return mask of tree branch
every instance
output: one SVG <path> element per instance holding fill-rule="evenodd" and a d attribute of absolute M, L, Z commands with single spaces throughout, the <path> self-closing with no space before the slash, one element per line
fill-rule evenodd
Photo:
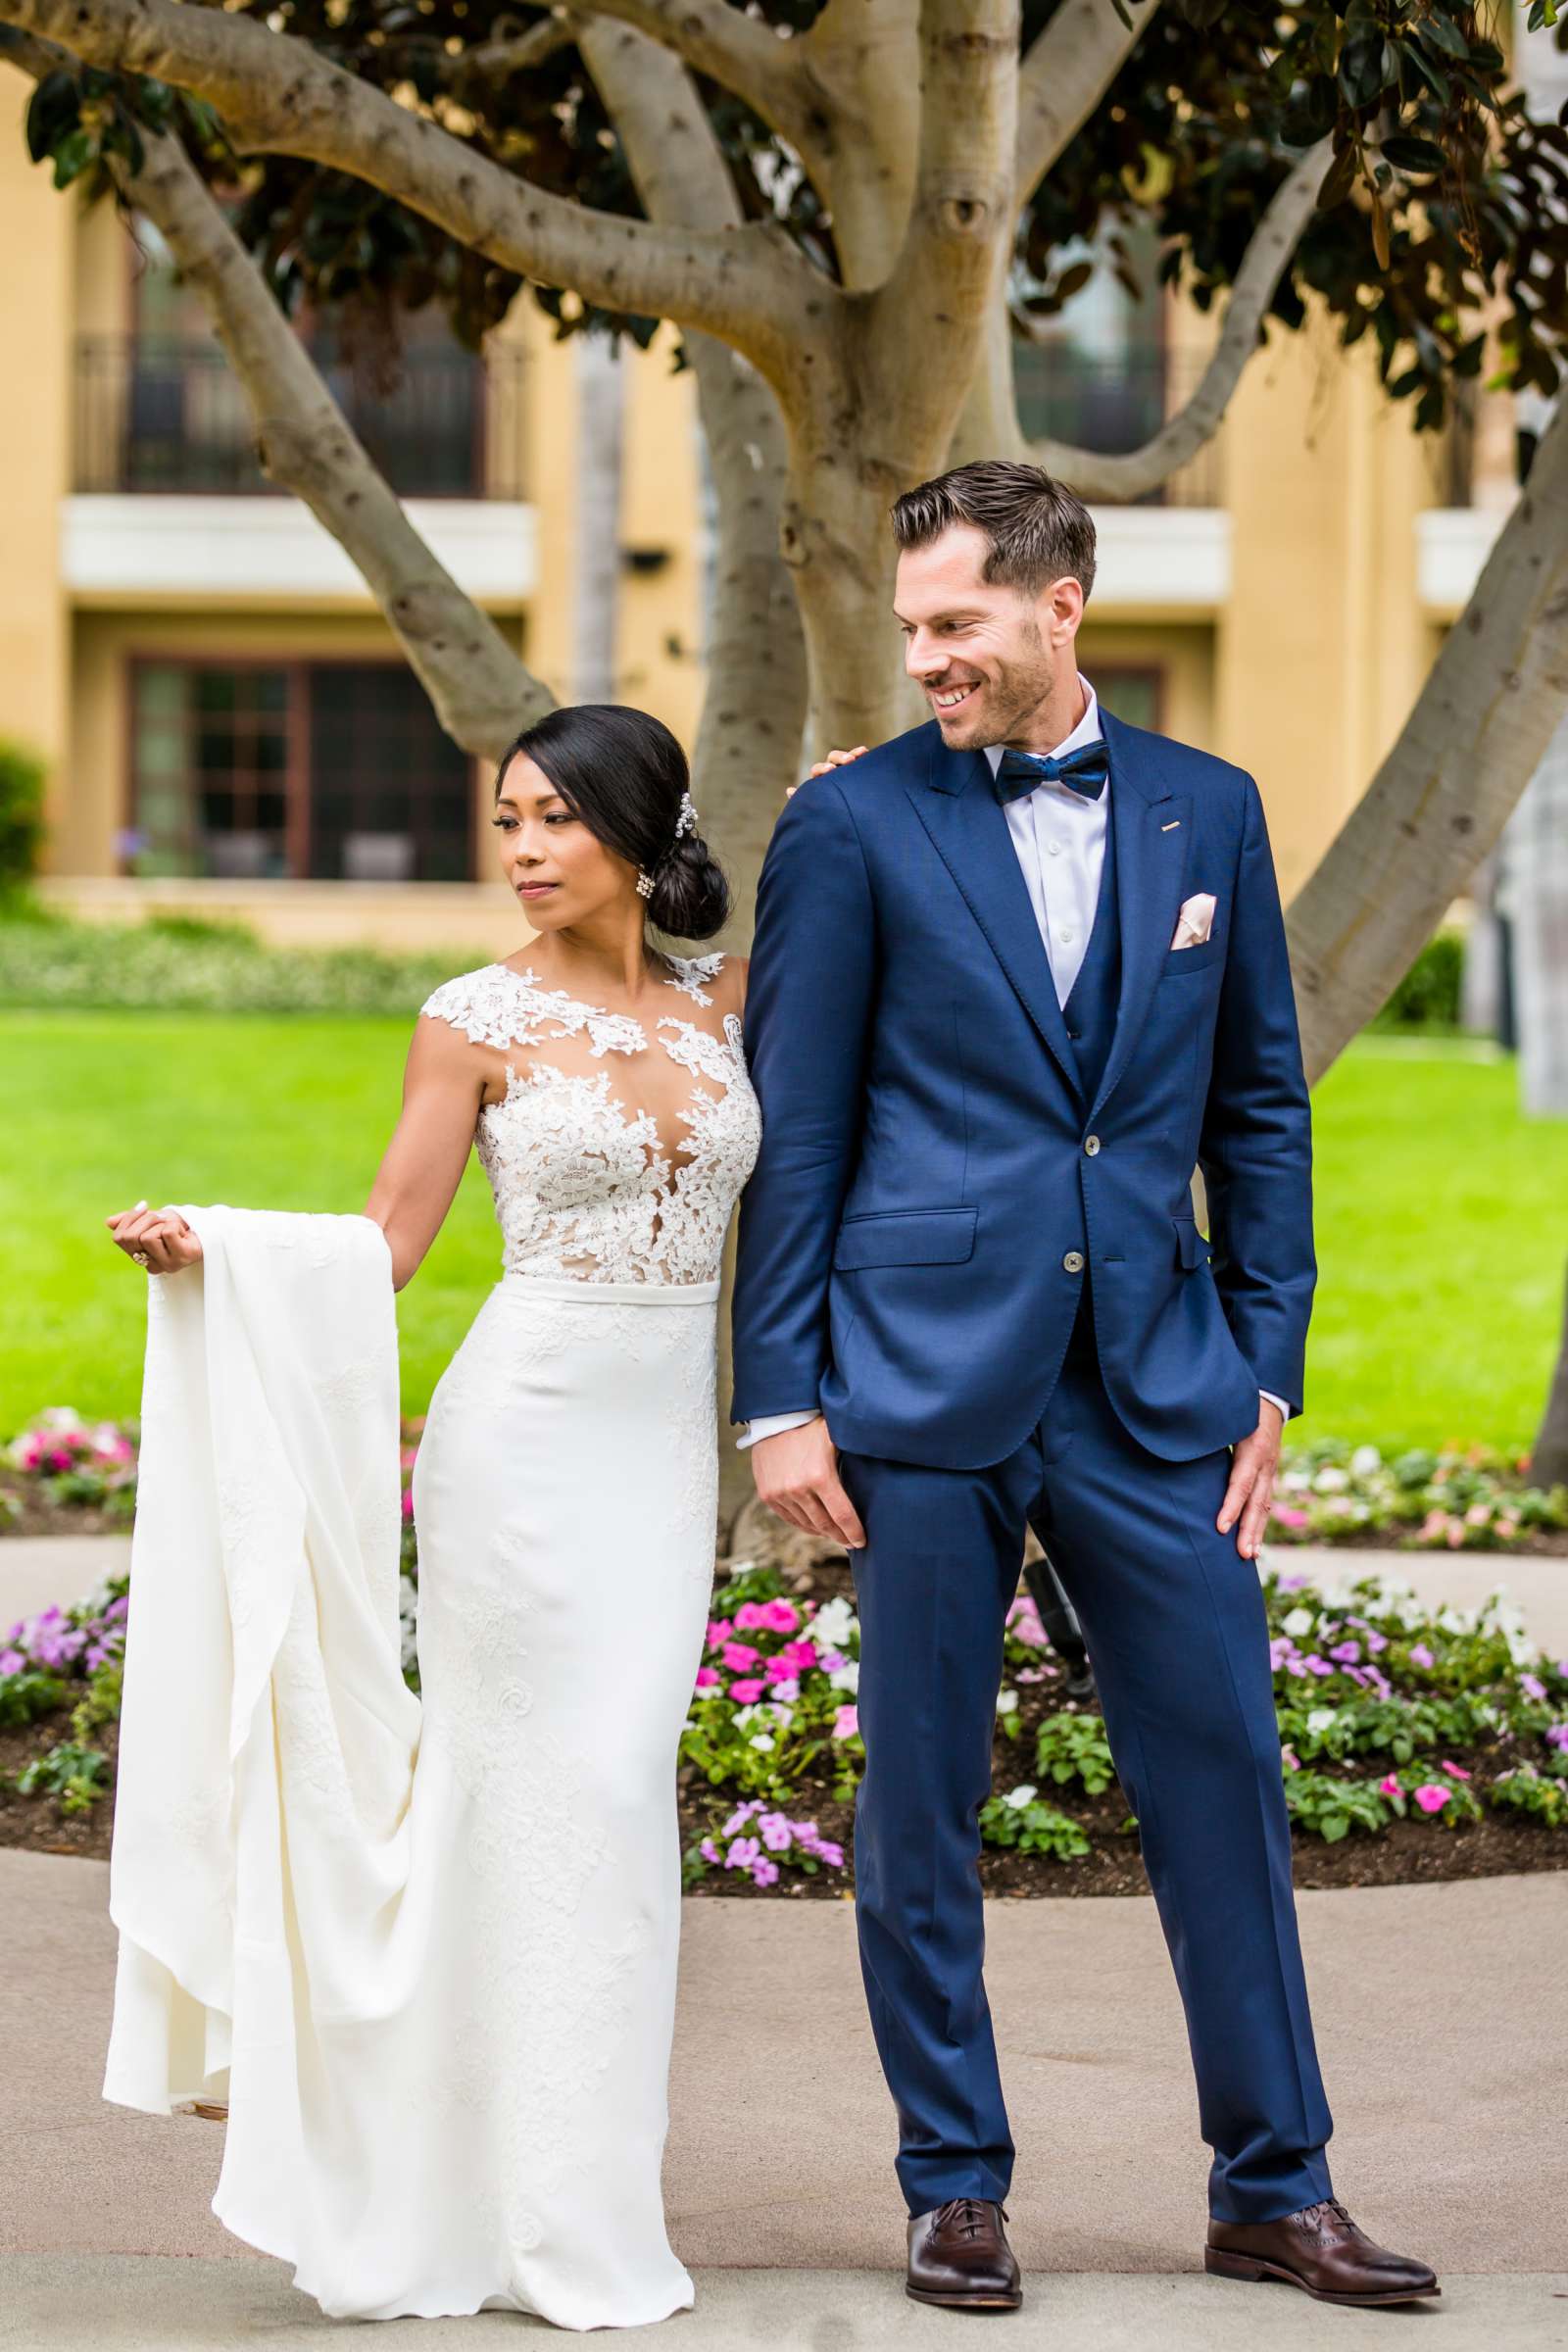
<path fill-rule="evenodd" d="M 450 60 L 453 81 L 459 85 L 469 79 L 502 80 L 514 74 L 527 72 L 578 38 L 582 21 L 568 9 L 561 8 L 515 38 L 497 40 L 471 49 Z"/>
<path fill-rule="evenodd" d="M 1316 204 L 1317 192 L 1331 160 L 1331 141 L 1324 139 L 1301 158 L 1272 197 L 1249 246 L 1228 299 L 1221 333 L 1198 387 L 1182 409 L 1141 450 L 1109 456 L 1048 440 L 1031 445 L 1029 455 L 1045 469 L 1070 483 L 1084 498 L 1128 501 L 1155 488 L 1197 454 L 1218 429 L 1248 362 L 1258 348 L 1262 321 L 1284 271 Z"/>
<path fill-rule="evenodd" d="M 495 624 L 458 585 L 419 536 L 352 429 L 177 140 L 160 135 L 145 138 L 146 159 L 139 174 L 114 160 L 110 167 L 123 199 L 157 226 L 185 278 L 201 293 L 227 357 L 252 408 L 264 467 L 271 478 L 300 497 L 350 557 L 394 629 L 447 734 L 468 754 L 493 760 L 516 732 L 554 705 L 549 689 L 527 670 Z M 38 78 L 73 62 L 69 53 L 45 41 L 0 27 L 0 57 Z"/>
<path fill-rule="evenodd" d="M 1382 1004 L 1494 843 L 1568 708 L 1568 401 L 1560 401 L 1536 452 L 1527 483 L 1494 546 L 1465 609 L 1452 625 L 1395 747 L 1287 913 L 1291 955 L 1308 1078 L 1314 1082 Z"/>
<path fill-rule="evenodd" d="M 1014 210 L 1022 211 L 1042 179 L 1097 107 L 1156 12 L 1161 0 L 1147 0 L 1130 25 L 1122 22 L 1108 0 L 1065 0 L 1031 45 L 1019 68 Z"/>
<path fill-rule="evenodd" d="M 368 86 L 317 53 L 307 42 L 249 19 L 167 0 L 0 0 L 0 21 L 54 41 L 88 63 L 155 77 L 196 92 L 214 106 L 240 152 L 278 152 L 318 162 L 369 183 L 437 224 L 461 244 L 531 279 L 575 291 L 605 309 L 642 313 L 704 328 L 743 351 L 775 380 L 787 380 L 802 329 L 804 301 L 834 299 L 834 290 L 772 223 L 719 232 L 669 230 L 597 212 L 517 179 L 428 119 Z"/>

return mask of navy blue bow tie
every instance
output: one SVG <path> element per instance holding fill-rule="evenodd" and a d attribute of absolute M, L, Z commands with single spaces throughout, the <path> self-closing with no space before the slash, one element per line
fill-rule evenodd
<path fill-rule="evenodd" d="M 1033 791 L 1044 780 L 1058 780 L 1089 799 L 1099 799 L 1108 778 L 1108 758 L 1103 740 L 1097 740 L 1077 748 L 1063 758 L 1033 756 L 1009 749 L 1004 751 L 995 779 L 999 799 L 1004 803 Z"/>

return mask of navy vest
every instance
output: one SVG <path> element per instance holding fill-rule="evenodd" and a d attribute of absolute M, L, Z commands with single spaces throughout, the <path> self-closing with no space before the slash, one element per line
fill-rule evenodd
<path fill-rule="evenodd" d="M 1115 869 L 1114 824 L 1107 820 L 1104 856 L 1098 901 L 1084 959 L 1065 1004 L 1063 1011 L 1087 1108 L 1093 1100 L 1108 1055 L 1120 994 L 1121 958 Z"/>

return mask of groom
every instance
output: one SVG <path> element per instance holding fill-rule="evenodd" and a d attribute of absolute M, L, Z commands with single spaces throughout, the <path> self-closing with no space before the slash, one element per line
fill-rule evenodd
<path fill-rule="evenodd" d="M 1257 1554 L 1286 1416 L 1298 1410 L 1313 1280 L 1309 1115 L 1279 899 L 1256 785 L 1233 766 L 1102 712 L 1073 650 L 1095 566 L 1095 529 L 1080 501 L 1028 464 L 968 464 L 897 500 L 897 617 L 932 720 L 798 791 L 776 826 L 760 886 L 746 1033 L 764 1135 L 740 1220 L 733 1417 L 748 1423 L 759 1494 L 783 1517 L 852 1546 L 861 1626 L 859 1720 L 867 1752 L 855 1841 L 860 1955 L 873 2031 L 900 2120 L 899 2179 L 909 2210 L 907 2292 L 948 2307 L 1016 2308 L 1022 2289 L 1003 2222 L 1013 2155 L 985 1993 L 976 1808 L 987 1797 L 1004 1616 L 1017 1587 L 1026 1523 L 1043 1541 L 1080 1618 L 1186 2010 L 1203 2136 L 1213 2149 L 1205 2268 L 1234 2278 L 1282 2278 L 1328 2302 L 1390 2303 L 1438 2292 L 1431 2270 L 1373 2245 L 1334 2199 L 1324 2148 L 1329 2135 L 1294 1914 L 1290 1842 Z M 1195 1162 L 1205 1177 L 1212 1239 L 1197 1227 L 1189 1185 Z"/>

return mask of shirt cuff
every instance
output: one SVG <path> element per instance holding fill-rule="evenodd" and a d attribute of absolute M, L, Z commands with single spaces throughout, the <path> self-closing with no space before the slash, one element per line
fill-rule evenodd
<path fill-rule="evenodd" d="M 737 1449 L 745 1449 L 762 1440 L 789 1430 L 804 1426 L 821 1417 L 818 1410 L 812 1409 L 765 1416 L 758 1416 L 750 1422 L 736 1442 Z"/>
<path fill-rule="evenodd" d="M 1265 1389 L 1259 1389 L 1260 1397 L 1275 1404 L 1278 1408 L 1284 1421 L 1291 1419 L 1291 1408 L 1284 1398 Z"/>

